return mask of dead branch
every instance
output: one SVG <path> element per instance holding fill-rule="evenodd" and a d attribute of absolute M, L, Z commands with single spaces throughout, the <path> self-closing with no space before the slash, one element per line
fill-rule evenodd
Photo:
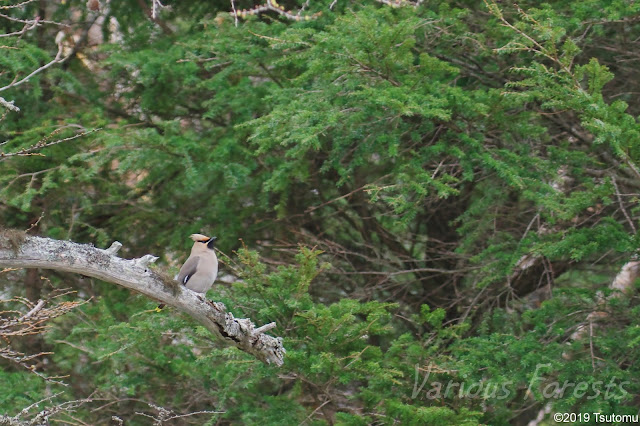
<path fill-rule="evenodd" d="M 64 138 L 53 141 L 49 141 L 48 139 L 57 133 L 58 133 L 64 128 L 60 128 L 52 132 L 51 134 L 29 147 L 23 148 L 15 152 L 0 152 L 0 162 L 10 157 L 17 156 L 43 156 L 45 155 L 35 151 L 55 145 L 79 138 L 101 130 L 101 128 L 81 132 L 69 137 Z"/>
<path fill-rule="evenodd" d="M 224 304 L 216 302 L 209 302 L 205 298 L 152 270 L 147 265 L 153 260 L 151 254 L 138 259 L 125 260 L 116 256 L 111 251 L 99 249 L 89 245 L 38 237 L 27 236 L 17 231 L 4 231 L 0 236 L 0 268 L 36 268 L 51 269 L 82 274 L 125 287 L 165 304 L 173 306 L 189 315 L 210 331 L 228 343 L 252 355 L 266 363 L 282 366 L 285 352 L 281 339 L 264 334 L 272 325 L 257 327 L 248 319 L 238 319 L 228 312 Z"/>
<path fill-rule="evenodd" d="M 278 13 L 288 19 L 296 21 L 309 20 L 314 19 L 321 15 L 321 11 L 312 15 L 301 15 L 285 9 L 282 5 L 278 4 L 276 0 L 266 0 L 265 4 L 258 5 L 250 9 L 244 10 L 236 11 L 234 2 L 232 5 L 233 12 L 231 13 L 237 21 L 238 16 L 244 19 L 245 18 L 250 15 L 257 15 L 264 12 L 271 11 Z"/>
<path fill-rule="evenodd" d="M 140 412 L 136 412 L 135 414 L 149 418 L 153 420 L 153 426 L 161 426 L 167 422 L 180 418 L 190 417 L 191 416 L 203 414 L 223 414 L 225 411 L 208 411 L 210 410 L 192 412 L 184 414 L 177 414 L 170 410 L 164 407 L 159 406 L 149 403 L 146 404 L 159 413 L 155 416 Z"/>
<path fill-rule="evenodd" d="M 37 74 L 45 70 L 55 64 L 65 62 L 68 58 L 68 56 L 64 57 L 62 55 L 62 44 L 59 44 L 59 48 L 55 58 L 51 61 L 33 71 L 29 74 L 23 78 L 19 80 L 15 80 L 9 84 L 2 87 L 0 87 L 0 92 L 4 91 L 13 87 L 18 86 L 28 81 L 32 77 Z"/>
<path fill-rule="evenodd" d="M 40 300 L 36 303 L 20 297 L 0 301 L 0 340 L 9 346 L 0 347 L 0 357 L 29 371 L 47 381 L 64 385 L 66 384 L 58 380 L 63 377 L 50 377 L 35 370 L 40 358 L 50 354 L 50 352 L 42 352 L 28 355 L 10 348 L 13 338 L 39 334 L 47 330 L 47 323 L 56 318 L 83 304 L 85 302 L 61 302 L 47 306 L 52 299 L 68 294 L 66 289 L 56 291 L 45 300 Z M 20 306 L 24 306 L 28 312 L 24 313 Z"/>
<path fill-rule="evenodd" d="M 62 394 L 60 393 L 56 393 L 25 408 L 15 416 L 11 417 L 4 415 L 0 415 L 0 426 L 42 426 L 49 425 L 50 418 L 56 414 L 73 412 L 79 407 L 93 401 L 92 398 L 88 398 L 64 402 L 57 405 L 47 407 L 39 412 L 34 414 L 29 414 L 30 410 L 45 402 L 49 401 Z M 24 419 L 28 416 L 34 416 L 30 419 Z"/>

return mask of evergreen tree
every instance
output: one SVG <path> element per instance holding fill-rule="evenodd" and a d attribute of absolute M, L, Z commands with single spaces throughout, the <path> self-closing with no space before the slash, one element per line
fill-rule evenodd
<path fill-rule="evenodd" d="M 0 37 L 0 153 L 0 224 L 54 238 L 106 246 L 116 239 L 123 242 L 125 258 L 154 253 L 168 269 L 176 270 L 189 252 L 188 234 L 205 231 L 217 234 L 228 282 L 214 287 L 208 297 L 225 303 L 235 314 L 263 323 L 275 321 L 288 353 L 280 370 L 223 345 L 189 319 L 174 312 L 150 314 L 155 302 L 105 283 L 53 271 L 0 273 L 4 300 L 23 296 L 35 303 L 58 287 L 76 289 L 67 299 L 88 302 L 55 320 L 41 337 L 4 342 L 26 353 L 49 352 L 35 368 L 47 376 L 67 376 L 68 388 L 48 381 L 7 360 L 0 372 L 0 413 L 13 416 L 37 401 L 62 408 L 56 419 L 105 425 L 113 415 L 129 424 L 149 424 L 151 417 L 168 424 L 524 424 L 553 412 L 636 414 L 639 394 L 637 274 L 640 156 L 636 70 L 639 4 L 598 0 L 518 3 L 478 2 L 268 2 L 261 8 L 249 2 L 220 2 L 70 1 L 57 4 L 30 2 L 1 8 L 4 37 Z M 31 305 L 13 299 L 1 309 L 22 312 Z M 12 85 L 41 68 L 23 84 Z"/>

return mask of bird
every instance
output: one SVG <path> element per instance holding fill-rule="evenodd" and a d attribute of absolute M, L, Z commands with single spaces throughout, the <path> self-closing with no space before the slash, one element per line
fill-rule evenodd
<path fill-rule="evenodd" d="M 215 253 L 214 246 L 217 237 L 210 237 L 200 234 L 193 234 L 189 236 L 194 242 L 190 255 L 181 268 L 179 272 L 174 279 L 178 281 L 189 289 L 199 293 L 205 294 L 212 286 L 217 276 L 218 268 L 218 261 Z M 166 305 L 162 304 L 155 309 L 159 311 Z"/>

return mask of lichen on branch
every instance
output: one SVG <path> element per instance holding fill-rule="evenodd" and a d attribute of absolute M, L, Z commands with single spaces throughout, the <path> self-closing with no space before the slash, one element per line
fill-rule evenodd
<path fill-rule="evenodd" d="M 155 261 L 154 256 L 146 255 L 138 259 L 123 259 L 115 255 L 119 243 L 105 250 L 86 244 L 23 235 L 17 239 L 15 231 L 1 231 L 0 236 L 0 268 L 36 268 L 51 269 L 82 274 L 125 287 L 183 311 L 226 342 L 254 356 L 267 364 L 282 365 L 285 352 L 281 338 L 276 338 L 263 333 L 275 326 L 274 322 L 257 328 L 250 319 L 235 318 L 222 303 L 208 301 L 200 295 L 174 282 L 167 277 L 149 268 L 149 263 Z"/>

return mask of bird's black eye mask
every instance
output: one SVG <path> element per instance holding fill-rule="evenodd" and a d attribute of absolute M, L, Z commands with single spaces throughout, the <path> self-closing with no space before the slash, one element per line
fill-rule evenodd
<path fill-rule="evenodd" d="M 208 248 L 212 250 L 214 249 L 214 244 L 217 238 L 218 237 L 213 237 L 206 241 L 206 243 Z"/>

